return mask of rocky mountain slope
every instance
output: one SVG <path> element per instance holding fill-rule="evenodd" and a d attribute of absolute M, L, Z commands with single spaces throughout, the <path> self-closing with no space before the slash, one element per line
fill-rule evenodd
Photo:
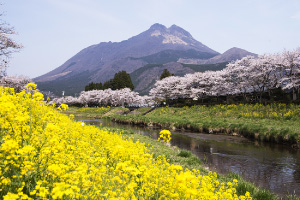
<path fill-rule="evenodd" d="M 176 62 L 190 63 L 195 64 L 206 64 L 230 61 L 233 57 L 239 59 L 243 56 L 240 49 L 230 50 L 229 56 L 226 54 L 221 54 L 211 49 L 193 38 L 192 35 L 183 29 L 175 25 L 168 28 L 160 24 L 154 24 L 147 30 L 127 40 L 120 42 L 104 42 L 85 48 L 64 63 L 64 64 L 48 73 L 34 79 L 38 85 L 40 90 L 53 92 L 59 96 L 64 90 L 66 95 L 73 95 L 83 90 L 85 85 L 92 81 L 95 82 L 103 82 L 112 78 L 119 71 L 124 70 L 128 73 L 132 73 L 137 70 L 149 64 L 164 64 L 168 66 L 174 65 L 174 68 L 182 64 Z M 190 73 L 188 69 L 182 74 Z"/>

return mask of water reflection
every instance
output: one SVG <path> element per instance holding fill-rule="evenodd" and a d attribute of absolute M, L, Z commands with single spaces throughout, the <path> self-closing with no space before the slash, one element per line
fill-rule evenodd
<path fill-rule="evenodd" d="M 282 145 L 272 144 L 263 144 L 256 142 L 250 141 L 244 138 L 227 136 L 206 134 L 186 132 L 174 132 L 173 130 L 171 143 L 181 148 L 190 150 L 202 160 L 210 169 L 223 174 L 230 172 L 234 172 L 240 174 L 246 179 L 264 188 L 269 189 L 273 192 L 279 194 L 284 195 L 288 193 L 300 195 L 300 151 Z M 137 133 L 150 136 L 157 140 L 159 130 L 147 128 L 128 126 L 130 125 L 122 125 L 114 123 L 108 120 L 101 120 L 87 121 L 86 119 L 85 123 L 90 123 L 96 125 L 103 124 L 103 126 L 126 128 L 131 128 Z"/>

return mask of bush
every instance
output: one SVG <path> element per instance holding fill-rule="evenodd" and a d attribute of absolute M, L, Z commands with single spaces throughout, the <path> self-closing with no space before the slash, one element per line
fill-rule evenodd
<path fill-rule="evenodd" d="M 178 156 L 187 158 L 191 156 L 192 154 L 190 151 L 186 150 L 181 150 L 179 154 L 178 155 Z"/>

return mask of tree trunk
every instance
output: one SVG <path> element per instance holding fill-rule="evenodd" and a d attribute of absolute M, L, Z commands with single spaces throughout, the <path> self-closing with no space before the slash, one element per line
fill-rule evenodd
<path fill-rule="evenodd" d="M 248 103 L 248 98 L 246 93 L 243 93 L 243 100 L 244 102 L 242 103 Z"/>
<path fill-rule="evenodd" d="M 262 104 L 262 94 L 260 94 L 259 99 L 259 103 Z"/>
<path fill-rule="evenodd" d="M 262 102 L 262 92 L 259 91 L 256 96 L 257 97 L 257 101 L 260 105 Z"/>
<path fill-rule="evenodd" d="M 297 95 L 296 90 L 297 89 L 293 88 L 293 101 L 296 101 L 297 99 Z"/>

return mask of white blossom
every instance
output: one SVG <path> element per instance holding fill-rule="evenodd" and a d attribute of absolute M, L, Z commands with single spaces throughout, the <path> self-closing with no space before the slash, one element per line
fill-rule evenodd
<path fill-rule="evenodd" d="M 10 87 L 14 88 L 16 92 L 19 92 L 26 88 L 26 85 L 32 81 L 31 79 L 25 76 L 3 76 L 0 80 L 0 85 L 2 85 L 4 87 Z"/>
<path fill-rule="evenodd" d="M 62 104 L 62 103 L 70 105 L 92 106 L 124 106 L 132 104 L 146 104 L 153 103 L 153 101 L 147 96 L 143 97 L 141 96 L 136 92 L 132 91 L 128 88 L 122 88 L 124 89 L 116 90 L 107 89 L 105 90 L 97 90 L 85 91 L 81 92 L 78 98 L 68 96 L 66 97 L 57 98 L 53 99 L 50 103 Z"/>

